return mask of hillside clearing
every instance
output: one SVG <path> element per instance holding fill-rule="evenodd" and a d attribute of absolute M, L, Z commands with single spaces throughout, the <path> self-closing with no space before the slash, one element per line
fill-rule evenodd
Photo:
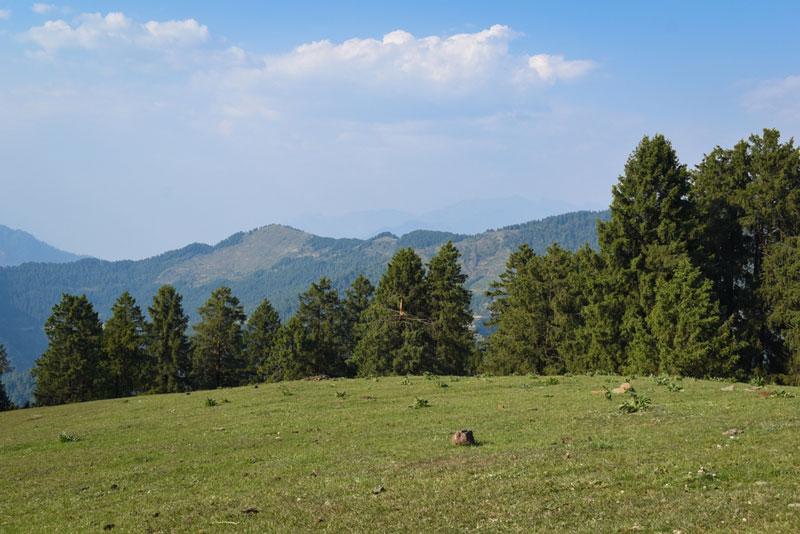
<path fill-rule="evenodd" d="M 800 532 L 800 450 L 797 388 L 786 388 L 785 396 L 760 397 L 741 383 L 724 392 L 729 383 L 685 379 L 672 391 L 647 376 L 632 380 L 636 391 L 652 398 L 653 408 L 645 413 L 623 414 L 617 408 L 630 395 L 592 395 L 592 391 L 618 387 L 625 379 L 617 376 L 569 377 L 390 377 L 375 379 L 304 381 L 179 394 L 146 396 L 0 413 L 0 503 L 0 530 L 4 532 L 340 532 L 441 532 L 464 531 L 513 532 Z M 452 447 L 449 438 L 459 429 L 473 429 L 478 447 Z M 430 407 L 415 409 L 416 399 L 427 400 Z"/>

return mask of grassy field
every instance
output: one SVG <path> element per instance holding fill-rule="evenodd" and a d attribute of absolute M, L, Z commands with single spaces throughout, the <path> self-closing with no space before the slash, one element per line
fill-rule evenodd
<path fill-rule="evenodd" d="M 732 392 L 720 389 L 729 383 L 683 379 L 668 387 L 647 376 L 632 380 L 635 389 L 653 399 L 650 411 L 623 415 L 617 407 L 630 395 L 614 395 L 612 401 L 590 391 L 619 386 L 623 378 L 609 376 L 577 377 L 392 378 L 295 382 L 179 395 L 148 396 L 0 413 L 0 532 L 468 532 L 800 532 L 800 400 L 797 388 L 786 388 L 786 396 L 761 397 L 741 383 Z M 450 436 L 458 429 L 473 429 L 478 447 L 451 447 Z"/>

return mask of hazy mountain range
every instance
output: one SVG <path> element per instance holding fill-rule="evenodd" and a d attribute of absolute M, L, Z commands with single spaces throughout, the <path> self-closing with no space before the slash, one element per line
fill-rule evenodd
<path fill-rule="evenodd" d="M 32 235 L 21 230 L 12 229 L 0 224 L 0 266 L 13 266 L 28 262 L 64 263 L 78 260 L 87 257 L 74 254 L 60 250 L 37 239 Z"/>
<path fill-rule="evenodd" d="M 426 262 L 446 241 L 451 240 L 461 252 L 463 269 L 469 277 L 468 284 L 474 295 L 473 307 L 478 314 L 485 313 L 486 298 L 482 294 L 504 269 L 509 254 L 525 242 L 539 252 L 555 242 L 573 251 L 585 243 L 596 247 L 596 220 L 609 218 L 609 211 L 569 213 L 474 234 L 460 234 L 438 231 L 418 230 L 399 236 L 386 232 L 367 239 L 322 237 L 290 227 L 275 224 L 235 234 L 213 246 L 197 243 L 144 260 L 112 262 L 90 258 L 68 263 L 28 263 L 0 268 L 0 340 L 18 371 L 30 368 L 47 346 L 43 325 L 63 293 L 86 294 L 103 320 L 108 318 L 113 301 L 126 289 L 133 295 L 144 313 L 161 284 L 173 284 L 183 296 L 184 309 L 194 321 L 198 309 L 219 285 L 229 285 L 249 313 L 265 298 L 269 298 L 285 321 L 297 307 L 297 296 L 322 276 L 329 277 L 342 292 L 361 272 L 377 284 L 389 260 L 398 249 L 412 246 Z M 7 244 L 18 242 L 11 240 L 2 243 L 0 257 L 13 257 L 25 262 L 41 256 L 27 256 Z M 37 241 L 39 250 L 52 250 L 62 253 L 55 258 L 77 258 Z"/>

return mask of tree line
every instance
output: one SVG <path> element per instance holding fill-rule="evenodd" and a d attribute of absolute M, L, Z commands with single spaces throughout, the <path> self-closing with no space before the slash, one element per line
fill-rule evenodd
<path fill-rule="evenodd" d="M 766 129 L 729 149 L 716 147 L 691 171 L 681 164 L 669 141 L 660 135 L 644 137 L 629 158 L 613 191 L 610 220 L 598 223 L 598 251 L 585 247 L 573 253 L 553 244 L 541 257 L 524 245 L 511 254 L 504 273 L 491 286 L 490 324 L 494 329 L 485 347 L 485 367 L 495 372 L 580 372 L 591 370 L 641 374 L 666 373 L 698 377 L 730 376 L 742 379 L 758 374 L 796 385 L 800 371 L 800 151 L 791 140 L 781 143 L 779 131 Z"/>
<path fill-rule="evenodd" d="M 227 286 L 218 287 L 198 310 L 200 321 L 189 330 L 189 320 L 182 307 L 182 296 L 170 284 L 159 288 L 147 310 L 149 320 L 128 292 L 124 292 L 112 306 L 111 316 L 103 325 L 87 296 L 63 294 L 44 325 L 49 344 L 31 372 L 36 380 L 34 394 L 36 405 L 50 405 L 127 396 L 134 394 L 178 392 L 302 378 L 312 375 L 357 376 L 392 373 L 468 373 L 475 353 L 471 327 L 470 295 L 458 261 L 459 251 L 448 241 L 425 267 L 413 248 L 400 249 L 391 260 L 376 289 L 365 276 L 358 276 L 342 297 L 325 276 L 298 296 L 299 308 L 284 324 L 267 298 L 247 317 L 240 302 Z"/>
<path fill-rule="evenodd" d="M 114 302 L 111 318 L 103 325 L 86 297 L 64 294 L 44 326 L 50 344 L 33 369 L 36 404 L 45 405 L 146 393 L 176 392 L 300 378 L 312 375 L 363 376 L 396 374 L 541 373 L 602 371 L 624 373 L 735 377 L 770 376 L 780 382 L 797 384 L 800 373 L 800 151 L 791 140 L 781 143 L 779 131 L 766 129 L 729 149 L 716 147 L 692 170 L 681 164 L 670 142 L 661 135 L 643 138 L 628 159 L 613 191 L 610 220 L 598 221 L 598 249 L 586 245 L 573 253 L 555 243 L 539 256 L 526 244 L 510 255 L 504 272 L 488 288 L 490 335 L 478 342 L 472 330 L 471 296 L 459 263 L 460 252 L 448 241 L 426 265 L 411 247 L 401 249 L 391 258 L 376 288 L 361 274 L 341 296 L 325 276 L 298 297 L 299 308 L 284 324 L 266 298 L 248 318 L 228 286 L 219 287 L 198 311 L 200 319 L 190 333 L 180 294 L 170 285 L 161 286 L 145 316 L 127 291 Z M 0 345 L 0 375 L 9 368 L 4 349 Z"/>

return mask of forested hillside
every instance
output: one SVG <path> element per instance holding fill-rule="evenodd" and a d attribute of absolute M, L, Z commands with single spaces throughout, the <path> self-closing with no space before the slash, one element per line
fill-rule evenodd
<path fill-rule="evenodd" d="M 392 255 L 401 248 L 413 247 L 426 262 L 450 239 L 461 253 L 464 272 L 468 275 L 467 286 L 477 296 L 473 305 L 480 309 L 485 303 L 484 291 L 503 269 L 510 253 L 525 242 L 541 253 L 551 243 L 556 242 L 573 251 L 585 243 L 596 247 L 596 220 L 609 218 L 607 212 L 575 212 L 471 235 L 419 230 L 400 237 L 384 233 L 367 240 L 323 238 L 285 226 L 271 225 L 248 232 L 237 233 L 214 246 L 195 244 L 145 260 L 109 262 L 90 258 L 67 264 L 34 263 L 0 269 L 0 343 L 6 346 L 11 361 L 18 370 L 28 369 L 47 347 L 42 326 L 63 293 L 85 294 L 103 320 L 110 318 L 112 303 L 127 290 L 142 308 L 148 306 L 160 286 L 171 283 L 183 296 L 183 306 L 193 323 L 198 319 L 197 311 L 213 290 L 225 283 L 240 300 L 246 313 L 250 313 L 267 297 L 285 320 L 297 308 L 297 295 L 323 276 L 330 278 L 334 287 L 343 290 L 361 273 L 376 283 Z"/>

